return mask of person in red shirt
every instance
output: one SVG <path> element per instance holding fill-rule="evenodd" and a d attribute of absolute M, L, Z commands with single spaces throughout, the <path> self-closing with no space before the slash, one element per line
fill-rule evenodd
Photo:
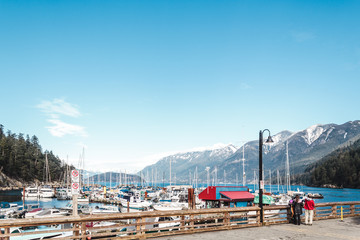
<path fill-rule="evenodd" d="M 315 205 L 314 200 L 313 200 L 307 196 L 305 199 L 305 205 L 304 203 L 305 213 L 305 224 L 308 225 L 312 225 L 313 219 L 313 213 Z"/>

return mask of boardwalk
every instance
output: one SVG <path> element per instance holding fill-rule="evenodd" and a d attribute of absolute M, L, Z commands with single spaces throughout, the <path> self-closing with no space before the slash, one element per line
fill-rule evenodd
<path fill-rule="evenodd" d="M 198 240 L 202 239 L 211 240 L 232 240 L 243 239 L 270 240 L 280 239 L 289 240 L 295 240 L 299 239 L 304 240 L 308 239 L 325 240 L 336 240 L 340 239 L 351 240 L 360 240 L 360 217 L 351 217 L 349 218 L 345 218 L 343 222 L 337 219 L 314 221 L 313 226 L 308 226 L 304 225 L 296 226 L 292 224 L 285 224 L 251 228 L 247 228 L 235 230 L 213 232 L 201 233 L 189 235 L 184 235 L 156 238 L 160 240 Z"/>

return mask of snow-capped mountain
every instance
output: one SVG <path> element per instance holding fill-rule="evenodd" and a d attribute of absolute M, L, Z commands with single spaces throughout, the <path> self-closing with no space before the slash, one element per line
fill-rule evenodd
<path fill-rule="evenodd" d="M 230 144 L 225 146 L 219 145 L 219 146 L 204 150 L 202 147 L 201 150 L 175 154 L 165 157 L 161 159 L 156 163 L 152 165 L 146 167 L 141 171 L 143 176 L 149 181 L 153 175 L 158 177 L 153 180 L 160 182 L 164 179 L 165 181 L 169 181 L 169 176 L 170 160 L 172 167 L 172 182 L 175 181 L 175 177 L 179 180 L 189 180 L 189 172 L 193 177 L 195 170 L 196 166 L 198 169 L 198 174 L 201 175 L 205 168 L 208 166 L 212 167 L 220 164 L 226 159 L 233 155 L 238 149 L 235 145 Z"/>
<path fill-rule="evenodd" d="M 333 124 L 327 124 L 323 125 L 319 124 L 311 126 L 304 130 L 296 132 L 284 131 L 272 136 L 274 143 L 264 146 L 263 159 L 265 179 L 269 173 L 269 169 L 273 173 L 277 170 L 283 171 L 285 166 L 286 156 L 286 150 L 285 143 L 288 142 L 288 146 L 291 174 L 300 173 L 310 164 L 320 159 L 338 148 L 351 143 L 360 138 L 360 121 L 350 121 L 341 125 Z M 217 178 L 218 182 L 235 182 L 237 174 L 240 182 L 242 178 L 242 169 L 243 147 L 238 148 L 232 145 L 229 145 L 223 148 L 177 154 L 166 157 L 160 160 L 156 164 L 147 167 L 143 170 L 143 174 L 147 172 L 156 171 L 158 175 L 158 181 L 162 180 L 163 173 L 165 173 L 165 181 L 169 179 L 169 161 L 172 160 L 172 177 L 176 176 L 178 180 L 183 180 L 188 181 L 189 175 L 194 173 L 196 166 L 198 169 L 198 176 L 204 182 L 206 178 L 205 167 L 209 166 L 212 177 L 215 176 L 215 167 L 217 170 Z M 244 148 L 246 175 L 248 181 L 254 179 L 254 172 L 258 174 L 258 140 L 254 140 L 246 143 Z"/>

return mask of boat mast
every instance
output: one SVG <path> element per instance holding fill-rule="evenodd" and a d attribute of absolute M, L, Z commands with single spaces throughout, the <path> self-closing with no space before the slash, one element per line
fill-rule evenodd
<path fill-rule="evenodd" d="M 209 195 L 209 191 L 210 179 L 210 172 L 209 174 L 210 167 L 206 167 L 205 169 L 207 172 L 207 192 Z"/>
<path fill-rule="evenodd" d="M 47 153 L 46 151 L 45 158 L 46 156 L 45 163 L 45 176 L 46 174 L 45 178 L 45 182 L 46 186 L 50 181 L 51 183 L 51 178 L 50 173 L 48 160 Z"/>
<path fill-rule="evenodd" d="M 171 169 L 172 171 L 171 166 L 171 158 L 170 161 L 170 190 L 171 188 L 171 173 L 172 175 Z"/>
<path fill-rule="evenodd" d="M 254 191 L 255 193 L 256 183 L 256 171 L 254 169 Z"/>
<path fill-rule="evenodd" d="M 243 146 L 243 153 L 242 162 L 243 176 L 243 186 L 246 186 L 246 180 L 245 165 L 244 151 L 245 143 Z"/>
<path fill-rule="evenodd" d="M 111 191 L 112 183 L 112 172 L 110 170 L 110 177 L 109 175 L 110 181 L 110 189 Z"/>
<path fill-rule="evenodd" d="M 195 173 L 196 179 L 195 177 L 196 181 L 195 188 L 199 187 L 198 186 L 198 174 L 197 167 L 196 165 L 195 171 L 196 175 Z"/>
<path fill-rule="evenodd" d="M 269 184 L 270 186 L 270 191 L 269 191 L 271 194 L 272 187 L 272 183 L 271 174 L 271 170 L 269 170 L 269 176 L 270 180 Z"/>
<path fill-rule="evenodd" d="M 290 191 L 291 191 L 290 184 L 290 173 L 289 160 L 288 145 L 288 141 L 286 141 L 286 184 L 287 192 Z"/>
<path fill-rule="evenodd" d="M 277 170 L 277 178 L 278 192 L 279 192 L 280 179 L 279 170 Z"/>

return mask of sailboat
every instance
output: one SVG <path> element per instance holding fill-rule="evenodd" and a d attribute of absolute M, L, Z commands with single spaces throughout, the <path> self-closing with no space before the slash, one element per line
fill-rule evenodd
<path fill-rule="evenodd" d="M 51 198 L 55 197 L 55 193 L 54 191 L 49 184 L 50 181 L 51 183 L 51 178 L 49 166 L 47 154 L 46 152 L 45 157 L 45 176 L 46 178 L 45 185 L 41 186 L 39 190 L 39 194 L 40 198 Z"/>

